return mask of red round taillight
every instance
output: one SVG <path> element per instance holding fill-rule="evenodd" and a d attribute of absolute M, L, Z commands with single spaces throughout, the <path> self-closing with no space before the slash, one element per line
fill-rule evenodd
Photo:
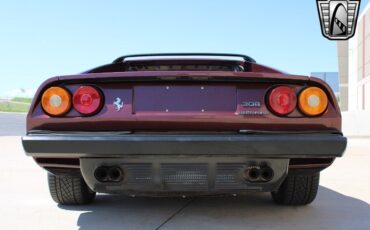
<path fill-rule="evenodd" d="M 80 86 L 76 91 L 73 96 L 73 105 L 76 110 L 80 113 L 86 115 L 90 115 L 95 113 L 101 108 L 102 100 L 102 96 L 100 92 L 95 88 L 91 86 Z"/>
<path fill-rule="evenodd" d="M 295 92 L 293 88 L 286 86 L 280 86 L 275 88 L 270 92 L 268 100 L 269 104 L 270 107 L 273 112 L 279 115 L 286 115 L 290 113 L 296 108 L 297 102 L 297 97 Z"/>

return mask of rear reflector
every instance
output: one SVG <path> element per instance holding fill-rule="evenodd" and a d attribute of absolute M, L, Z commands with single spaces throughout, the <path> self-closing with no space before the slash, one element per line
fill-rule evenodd
<path fill-rule="evenodd" d="M 269 104 L 271 111 L 279 115 L 286 115 L 292 112 L 296 107 L 297 103 L 297 99 L 296 94 L 293 88 L 286 86 L 280 86 L 275 88 L 270 92 L 269 97 Z"/>
<path fill-rule="evenodd" d="M 46 113 L 50 115 L 55 116 L 61 115 L 66 113 L 70 110 L 71 106 L 71 96 L 69 92 L 65 89 L 60 87 L 51 87 L 45 91 L 42 96 L 42 100 L 41 101 L 42 107 Z"/>
<path fill-rule="evenodd" d="M 308 87 L 301 92 L 299 96 L 299 107 L 301 111 L 305 114 L 309 116 L 314 116 L 319 115 L 325 111 L 327 107 L 328 103 L 328 99 L 326 93 L 321 89 L 317 87 Z"/>
<path fill-rule="evenodd" d="M 80 113 L 86 115 L 90 115 L 96 113 L 101 108 L 102 102 L 102 97 L 100 92 L 95 88 L 91 86 L 80 86 L 76 91 L 73 96 L 73 105 L 76 110 Z"/>

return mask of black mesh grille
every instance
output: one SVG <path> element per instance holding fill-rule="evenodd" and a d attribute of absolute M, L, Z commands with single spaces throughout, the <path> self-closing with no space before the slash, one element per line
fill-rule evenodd
<path fill-rule="evenodd" d="M 191 190 L 195 191 L 204 190 L 208 190 L 208 168 L 207 164 L 179 164 L 170 163 L 166 164 L 161 164 L 161 181 L 163 186 L 165 190 Z"/>
<path fill-rule="evenodd" d="M 207 163 L 163 163 L 159 164 L 159 170 L 154 170 L 154 166 L 150 163 L 132 163 L 121 165 L 126 176 L 125 182 L 129 187 L 138 185 L 145 186 L 152 186 L 156 185 L 156 187 L 163 191 L 206 191 L 210 189 L 223 190 L 243 189 L 247 188 L 247 184 L 243 178 L 242 174 L 247 164 L 239 163 L 220 163 L 216 164 L 215 175 L 209 175 L 209 167 Z M 158 180 L 155 180 L 154 172 L 157 171 Z M 209 180 L 214 177 L 214 186 L 209 184 L 213 179 Z"/>
<path fill-rule="evenodd" d="M 246 187 L 245 181 L 242 178 L 241 174 L 244 168 L 246 167 L 245 164 L 231 163 L 219 163 L 218 165 L 217 163 L 216 175 L 215 188 L 220 190 L 225 189 L 241 189 Z"/>
<path fill-rule="evenodd" d="M 152 164 L 148 163 L 142 163 L 138 164 L 125 164 L 121 166 L 124 170 L 125 176 L 126 176 L 127 184 L 134 185 L 147 184 L 151 184 L 153 179 L 152 176 Z"/>

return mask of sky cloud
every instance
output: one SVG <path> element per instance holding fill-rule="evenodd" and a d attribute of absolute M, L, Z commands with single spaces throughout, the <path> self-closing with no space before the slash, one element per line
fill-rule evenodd
<path fill-rule="evenodd" d="M 19 97 L 32 98 L 34 95 L 37 89 L 36 88 L 30 89 L 26 89 L 18 88 L 20 89 L 15 89 L 0 93 L 0 98 L 10 98 Z"/>

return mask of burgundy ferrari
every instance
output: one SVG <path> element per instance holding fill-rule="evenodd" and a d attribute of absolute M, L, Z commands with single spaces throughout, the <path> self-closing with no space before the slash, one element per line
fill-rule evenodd
<path fill-rule="evenodd" d="M 250 56 L 232 54 L 191 53 L 131 55 L 120 57 L 109 64 L 94 68 L 80 74 L 54 77 L 47 80 L 38 89 L 27 117 L 27 133 L 21 139 L 26 154 L 34 159 L 36 163 L 47 171 L 49 187 L 52 198 L 59 204 L 85 204 L 93 201 L 96 193 L 119 193 L 134 196 L 185 196 L 243 194 L 251 191 L 270 192 L 274 201 L 279 204 L 290 205 L 306 205 L 314 200 L 318 190 L 320 172 L 332 164 L 335 158 L 343 156 L 347 141 L 341 131 L 341 114 L 334 94 L 326 83 L 314 77 L 290 75 L 256 63 Z"/>

